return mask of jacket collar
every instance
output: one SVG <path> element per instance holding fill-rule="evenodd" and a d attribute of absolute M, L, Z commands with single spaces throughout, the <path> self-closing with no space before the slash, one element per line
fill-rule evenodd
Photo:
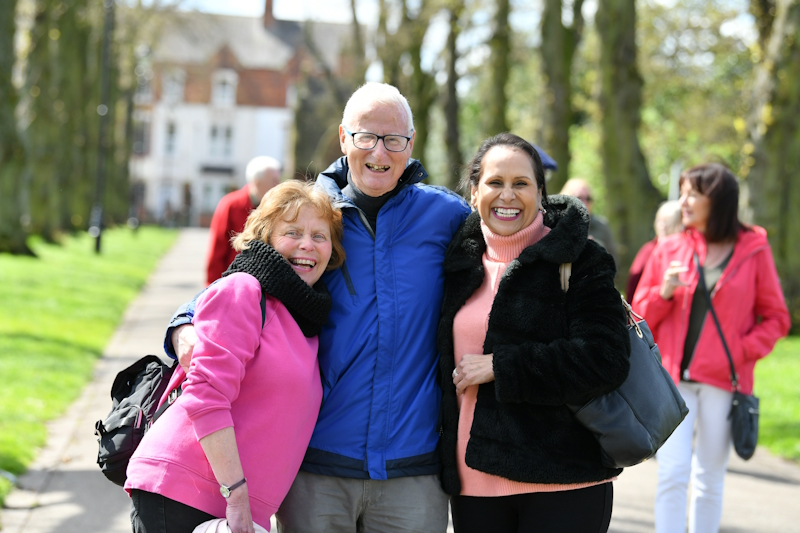
<path fill-rule="evenodd" d="M 734 246 L 734 250 L 726 270 L 732 270 L 740 263 L 755 253 L 768 246 L 768 242 L 766 230 L 760 226 L 752 225 L 745 229 L 740 229 Z M 704 263 L 707 251 L 707 244 L 702 234 L 692 229 L 686 229 L 685 233 L 689 238 L 702 263 Z"/>
<path fill-rule="evenodd" d="M 342 156 L 317 176 L 316 184 L 329 195 L 334 206 L 339 209 L 347 207 L 355 207 L 352 201 L 341 192 L 347 185 L 347 174 L 349 170 L 346 156 Z M 428 174 L 420 162 L 414 159 L 409 159 L 406 167 L 398 183 L 403 187 L 418 183 L 427 178 Z"/>
<path fill-rule="evenodd" d="M 584 205 L 576 198 L 564 195 L 551 195 L 543 204 L 546 211 L 543 223 L 552 230 L 535 244 L 523 250 L 517 260 L 522 264 L 529 264 L 541 260 L 557 264 L 575 262 L 584 248 L 588 237 L 589 215 Z M 445 272 L 452 272 L 472 268 L 481 262 L 486 246 L 480 227 L 480 215 L 474 211 L 465 221 L 464 225 L 451 244 L 445 264 Z"/>

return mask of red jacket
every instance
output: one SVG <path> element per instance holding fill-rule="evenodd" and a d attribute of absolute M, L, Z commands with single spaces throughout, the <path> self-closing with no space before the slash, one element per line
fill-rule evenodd
<path fill-rule="evenodd" d="M 712 293 L 712 301 L 732 356 L 739 379 L 740 390 L 745 393 L 752 393 L 755 362 L 769 354 L 777 340 L 788 333 L 790 321 L 771 251 L 764 228 L 753 226 L 751 231 L 740 230 L 731 257 Z M 701 234 L 690 230 L 660 239 L 647 264 L 635 293 L 633 308 L 646 319 L 660 348 L 663 364 L 674 380 L 678 382 L 684 344 L 688 329 L 692 299 L 699 280 L 692 258 L 693 250 L 697 251 L 701 264 L 705 263 L 706 243 Z M 688 368 L 689 379 L 731 391 L 730 367 L 713 319 L 709 313 L 704 323 Z M 690 270 L 680 276 L 689 286 L 677 288 L 670 300 L 661 299 L 659 292 L 664 272 L 671 261 L 679 261 Z"/>
<path fill-rule="evenodd" d="M 226 270 L 237 254 L 231 246 L 230 239 L 234 234 L 243 231 L 247 217 L 253 208 L 247 185 L 240 189 L 227 194 L 221 199 L 216 208 L 210 226 L 210 241 L 207 259 L 207 284 L 210 284 L 221 277 L 222 273 Z"/>

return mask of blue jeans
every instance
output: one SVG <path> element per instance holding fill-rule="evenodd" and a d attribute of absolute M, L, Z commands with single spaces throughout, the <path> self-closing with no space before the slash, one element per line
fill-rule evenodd
<path fill-rule="evenodd" d="M 195 528 L 202 523 L 217 517 L 176 501 L 154 493 L 133 489 L 131 493 L 132 504 L 131 519 L 133 533 L 192 533 Z"/>
<path fill-rule="evenodd" d="M 314 474 L 300 471 L 276 515 L 279 533 L 446 533 L 448 521 L 448 498 L 441 488 L 439 478 L 435 475 L 404 477 L 385 480 L 370 480 L 343 478 Z"/>

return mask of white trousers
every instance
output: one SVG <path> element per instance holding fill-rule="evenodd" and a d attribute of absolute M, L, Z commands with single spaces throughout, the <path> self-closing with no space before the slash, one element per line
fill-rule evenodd
<path fill-rule="evenodd" d="M 692 488 L 689 506 L 689 533 L 717 533 L 721 519 L 724 479 L 731 446 L 731 425 L 728 416 L 731 407 L 732 393 L 706 384 L 681 381 L 678 388 L 690 412 L 656 455 L 658 466 L 658 482 L 655 506 L 655 524 L 657 533 L 684 533 L 686 529 L 686 512 L 687 494 L 690 478 Z"/>

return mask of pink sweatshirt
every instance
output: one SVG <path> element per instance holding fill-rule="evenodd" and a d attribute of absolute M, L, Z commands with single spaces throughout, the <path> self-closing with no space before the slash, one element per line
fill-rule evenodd
<path fill-rule="evenodd" d="M 225 517 L 226 502 L 198 440 L 218 430 L 233 426 L 248 489 L 253 520 L 266 529 L 297 474 L 311 436 L 321 404 L 322 392 L 317 356 L 318 337 L 306 338 L 284 305 L 272 296 L 267 295 L 265 325 L 259 332 L 261 288 L 257 280 L 248 274 L 237 273 L 226 277 L 208 289 L 198 300 L 194 325 L 198 340 L 183 393 L 145 435 L 128 466 L 125 490 L 138 489 L 159 494 L 221 518 Z M 183 370 L 177 368 L 171 386 L 183 380 Z"/>
<path fill-rule="evenodd" d="M 495 235 L 482 221 L 481 226 L 487 247 L 483 257 L 485 276 L 481 286 L 455 315 L 453 329 L 455 364 L 459 363 L 465 353 L 482 354 L 488 326 L 489 316 L 500 281 L 508 266 L 525 248 L 536 243 L 551 230 L 542 223 L 542 215 L 539 214 L 531 225 L 510 236 Z M 466 465 L 465 456 L 473 420 L 479 385 L 468 386 L 463 395 L 458 397 L 460 411 L 459 415 L 457 449 L 458 470 L 462 488 L 461 495 L 469 496 L 490 497 L 539 492 L 552 492 L 582 488 L 598 484 L 593 482 L 576 484 L 547 484 L 519 482 L 473 469 Z"/>

